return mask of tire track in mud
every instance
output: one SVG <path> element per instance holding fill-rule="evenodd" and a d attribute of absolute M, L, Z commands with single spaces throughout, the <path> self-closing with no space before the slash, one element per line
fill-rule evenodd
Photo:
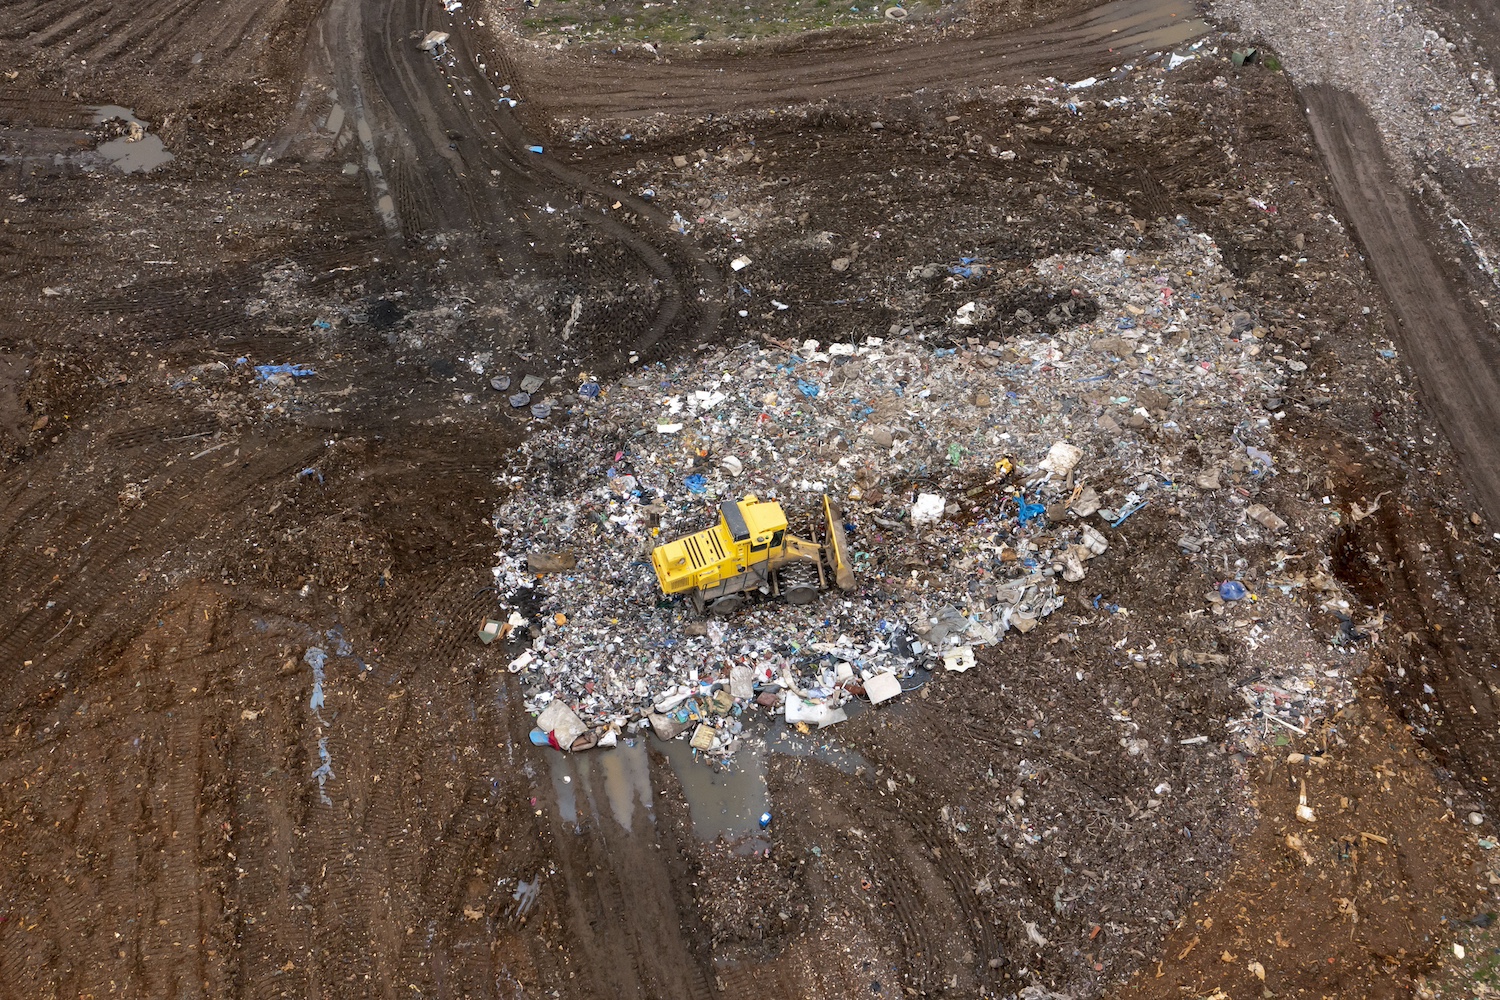
<path fill-rule="evenodd" d="M 338 91 L 360 95 L 357 113 L 372 137 L 366 145 L 377 168 L 366 167 L 378 213 L 393 212 L 398 221 L 388 227 L 412 237 L 439 231 L 472 233 L 482 238 L 481 273 L 493 274 L 497 256 L 507 271 L 531 262 L 545 275 L 551 268 L 529 219 L 557 201 L 564 217 L 581 222 L 624 248 L 641 269 L 644 280 L 660 283 L 660 303 L 641 329 L 631 332 L 631 347 L 644 352 L 676 332 L 705 341 L 717 329 L 722 308 L 723 278 L 693 241 L 672 232 L 665 217 L 643 200 L 528 149 L 536 143 L 509 107 L 498 79 L 511 75 L 509 57 L 502 54 L 493 71 L 471 41 L 472 22 L 463 14 L 446 26 L 451 36 L 442 59 L 419 50 L 411 39 L 430 29 L 431 5 L 412 0 L 397 0 L 378 17 L 355 0 L 342 0 L 330 8 L 321 26 L 322 44 Z M 585 208 L 585 195 L 591 195 L 609 208 Z M 386 176 L 392 196 L 390 204 L 381 200 Z"/>
<path fill-rule="evenodd" d="M 552 834 L 558 916 L 565 926 L 579 971 L 579 996 L 627 1000 L 633 998 L 678 997 L 688 1000 L 712 1000 L 716 996 L 706 964 L 694 955 L 677 891 L 679 874 L 672 865 L 680 853 L 674 829 L 638 812 L 629 831 L 614 818 L 603 771 L 565 757 L 560 765 L 570 770 L 577 823 L 563 822 L 551 781 L 542 780 Z M 669 766 L 663 761 L 651 760 L 651 770 Z"/>
<path fill-rule="evenodd" d="M 25 935 L 0 934 L 0 980 L 13 995 L 90 996 L 121 988 L 125 994 L 189 997 L 224 995 L 230 936 L 223 895 L 226 804 L 214 791 L 223 787 L 220 707 L 210 692 L 214 682 L 233 670 L 238 657 L 220 646 L 214 630 L 219 603 L 191 595 L 162 609 L 158 628 L 137 637 L 126 656 L 134 670 L 104 672 L 44 713 L 53 719 L 41 740 L 28 724 L 0 740 L 0 780 L 25 796 L 18 815 L 14 796 L 3 805 L 9 833 L 0 842 L 8 861 L 30 868 L 34 879 L 11 884 L 6 906 L 13 916 L 29 893 L 46 900 L 47 914 Z M 32 954 L 53 956 L 43 967 L 30 961 Z M 44 825 L 38 821 L 50 813 L 60 821 Z M 30 823 L 11 822 L 30 812 Z"/>
<path fill-rule="evenodd" d="M 1031 29 L 1006 34 L 951 38 L 924 33 L 920 40 L 800 42 L 782 51 L 758 50 L 754 56 L 709 57 L 657 63 L 642 59 L 540 55 L 529 61 L 524 73 L 534 98 L 558 115 L 586 118 L 630 118 L 662 113 L 685 115 L 727 112 L 843 98 L 867 98 L 885 85 L 891 95 L 925 89 L 968 88 L 1021 82 L 1051 75 L 1075 79 L 1106 73 L 1121 63 L 1210 32 L 1188 0 L 1114 0 L 1083 13 Z"/>
<path fill-rule="evenodd" d="M 1477 495 L 1492 522 L 1500 521 L 1500 353 L 1486 322 L 1471 305 L 1438 256 L 1410 193 L 1396 179 L 1374 120 L 1362 102 L 1350 92 L 1323 84 L 1303 89 L 1312 131 L 1327 164 L 1335 194 L 1367 254 L 1371 267 L 1397 317 L 1404 355 L 1423 387 L 1426 401 L 1455 449 Z"/>
<path fill-rule="evenodd" d="M 0 661 L 19 663 L 30 659 L 46 665 L 44 669 L 12 671 L 0 677 L 0 704 L 7 713 L 23 712 L 52 682 L 52 675 L 85 664 L 124 641 L 118 637 L 131 630 L 144 602 L 160 587 L 154 580 L 144 587 L 138 577 L 146 561 L 159 553 L 156 544 L 201 536 L 218 510 L 240 508 L 268 482 L 287 481 L 317 449 L 291 448 L 261 457 L 237 476 L 216 475 L 208 466 L 197 475 L 179 475 L 177 483 L 149 493 L 137 507 L 98 493 L 75 505 L 53 494 L 7 507 L 16 514 L 0 521 L 0 579 L 4 580 L 13 612 L 0 617 Z"/>

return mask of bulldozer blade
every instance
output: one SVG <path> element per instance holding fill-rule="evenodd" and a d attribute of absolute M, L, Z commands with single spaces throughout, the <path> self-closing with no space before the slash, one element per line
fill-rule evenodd
<path fill-rule="evenodd" d="M 823 500 L 823 510 L 825 517 L 825 542 L 823 548 L 824 559 L 838 587 L 845 591 L 853 590 L 856 586 L 841 509 L 825 494 Z"/>

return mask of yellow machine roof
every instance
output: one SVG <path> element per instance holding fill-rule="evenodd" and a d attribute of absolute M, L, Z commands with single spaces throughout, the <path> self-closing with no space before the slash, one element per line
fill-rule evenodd
<path fill-rule="evenodd" d="M 749 534 L 752 537 L 770 533 L 786 527 L 786 517 L 779 503 L 772 501 L 748 502 L 742 501 L 735 505 L 740 511 Z"/>

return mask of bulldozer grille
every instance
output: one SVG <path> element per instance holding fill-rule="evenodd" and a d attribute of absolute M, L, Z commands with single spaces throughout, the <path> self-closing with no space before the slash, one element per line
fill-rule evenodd
<path fill-rule="evenodd" d="M 726 554 L 720 541 L 714 532 L 710 531 L 691 536 L 686 541 L 685 547 L 694 569 L 700 569 L 711 563 L 717 563 L 725 558 Z"/>

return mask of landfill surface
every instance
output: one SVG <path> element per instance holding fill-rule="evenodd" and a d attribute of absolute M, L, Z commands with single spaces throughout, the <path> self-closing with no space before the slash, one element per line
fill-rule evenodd
<path fill-rule="evenodd" d="M 1500 841 L 1495 834 L 1500 491 L 1494 70 L 1500 19 L 1477 0 L 1328 5 L 1302 0 L 966 0 L 873 6 L 435 1 L 16 2 L 0 29 L 0 996 L 51 997 L 1087 998 L 1493 996 Z M 724 615 L 662 593 L 650 554 L 748 497 L 781 503 L 794 536 L 818 542 L 826 496 L 847 535 L 854 581 L 794 606 L 767 587 Z"/>

